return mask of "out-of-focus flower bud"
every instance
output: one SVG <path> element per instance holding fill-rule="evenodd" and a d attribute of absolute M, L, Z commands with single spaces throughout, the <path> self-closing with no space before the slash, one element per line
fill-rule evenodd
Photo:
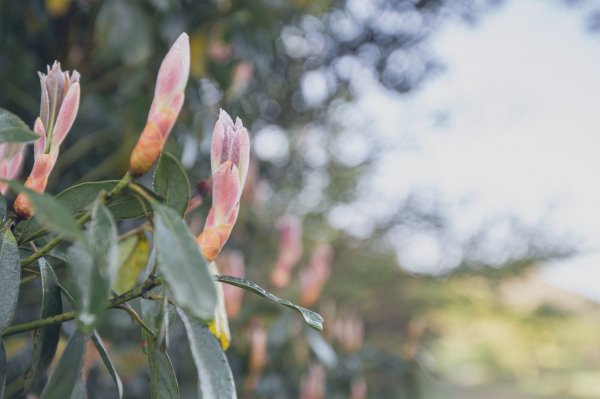
<path fill-rule="evenodd" d="M 0 146 L 0 178 L 11 180 L 16 178 L 20 173 L 22 168 L 24 157 L 25 145 L 16 143 L 2 143 Z M 5 195 L 8 188 L 7 183 L 0 182 L 0 194 Z"/>
<path fill-rule="evenodd" d="M 175 42 L 163 60 L 159 70 L 153 100 L 145 127 L 130 157 L 129 170 L 133 175 L 138 176 L 147 172 L 158 158 L 175 123 L 184 102 L 184 92 L 188 80 L 190 67 L 190 55 L 189 38 L 186 33 L 182 33 Z"/>
<path fill-rule="evenodd" d="M 291 272 L 302 256 L 303 251 L 302 232 L 302 224 L 299 218 L 293 215 L 286 215 L 279 220 L 278 227 L 280 231 L 279 248 L 279 254 L 275 265 L 270 274 L 270 281 L 276 287 L 280 288 L 284 287 L 289 283 Z"/>
<path fill-rule="evenodd" d="M 300 273 L 300 285 L 301 293 L 300 302 L 303 307 L 311 307 L 319 298 L 326 282 L 328 281 L 330 274 L 330 265 L 333 258 L 333 250 L 329 244 L 319 244 L 315 249 L 312 255 L 307 268 L 303 269 Z"/>
<path fill-rule="evenodd" d="M 44 192 L 50 174 L 59 154 L 59 148 L 72 126 L 77 115 L 80 99 L 79 73 L 75 70 L 71 73 L 61 70 L 60 63 L 55 62 L 52 67 L 47 69 L 47 74 L 39 73 L 41 88 L 41 95 L 40 116 L 35 120 L 34 131 L 40 136 L 34 145 L 34 163 L 32 171 L 25 183 L 25 186 L 38 192 Z M 14 208 L 17 215 L 22 218 L 29 218 L 34 213 L 29 201 L 23 194 L 19 194 L 15 201 Z"/>
<path fill-rule="evenodd" d="M 356 379 L 352 381 L 351 386 L 350 392 L 349 399 L 363 399 L 367 398 L 367 383 L 365 379 L 361 377 Z"/>
<path fill-rule="evenodd" d="M 242 61 L 235 66 L 233 70 L 231 80 L 231 84 L 228 91 L 228 96 L 233 99 L 239 98 L 241 96 L 245 93 L 249 86 L 253 75 L 253 70 L 254 70 L 252 62 L 248 61 Z"/>
<path fill-rule="evenodd" d="M 355 316 L 347 316 L 339 319 L 334 322 L 334 329 L 336 338 L 346 352 L 355 352 L 361 349 L 364 339 L 364 324 L 362 320 Z"/>
<path fill-rule="evenodd" d="M 219 341 L 223 350 L 227 350 L 230 344 L 231 338 L 227 314 L 225 304 L 223 289 L 223 285 L 219 283 L 215 283 L 217 295 L 217 303 L 213 320 L 209 324 L 209 329 L 211 332 Z M 219 274 L 217 266 L 213 261 L 209 265 L 209 270 L 211 274 L 215 275 Z"/>
<path fill-rule="evenodd" d="M 236 277 L 243 278 L 245 277 L 245 267 L 243 255 L 239 252 L 230 252 L 219 257 L 220 268 L 223 274 Z M 233 318 L 238 314 L 241 307 L 244 293 L 244 289 L 227 284 L 223 285 L 224 299 L 228 317 Z"/>
<path fill-rule="evenodd" d="M 236 121 L 235 126 L 227 113 L 221 109 L 219 118 L 215 125 L 212 141 L 211 152 L 212 186 L 212 204 L 208 214 L 203 232 L 197 238 L 197 242 L 206 259 L 210 261 L 214 260 L 225 244 L 232 230 L 238 215 L 241 195 L 248 171 L 250 146 L 248 133 L 239 118 Z"/>
<path fill-rule="evenodd" d="M 245 390 L 248 392 L 254 391 L 262 374 L 264 368 L 267 362 L 267 354 L 268 336 L 267 332 L 260 322 L 256 322 L 251 328 L 249 332 L 249 341 L 250 351 L 248 363 L 248 375 L 245 384 Z"/>
<path fill-rule="evenodd" d="M 323 365 L 314 362 L 309 368 L 308 375 L 304 377 L 300 384 L 299 399 L 321 399 L 325 398 L 326 388 L 326 373 Z"/>

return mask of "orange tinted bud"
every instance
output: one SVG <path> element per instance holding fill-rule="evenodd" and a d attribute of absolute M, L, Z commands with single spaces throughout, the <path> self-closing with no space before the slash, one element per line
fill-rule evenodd
<path fill-rule="evenodd" d="M 51 171 L 55 161 L 50 154 L 41 154 L 36 157 L 32 171 L 25 183 L 25 187 L 26 187 L 38 192 L 44 192 L 48 179 L 48 177 Z M 17 215 L 21 218 L 26 219 L 31 217 L 34 212 L 30 202 L 26 195 L 20 192 L 15 201 L 13 207 Z"/>
<path fill-rule="evenodd" d="M 158 158 L 176 121 L 184 101 L 184 91 L 189 76 L 190 60 L 189 37 L 183 32 L 173 45 L 163 60 L 158 73 L 154 95 L 146 125 L 131 155 L 129 169 L 132 174 L 137 176 L 146 173 Z"/>
<path fill-rule="evenodd" d="M 164 145 L 166 138 L 162 138 L 157 126 L 154 122 L 148 122 L 145 127 L 131 155 L 129 170 L 134 175 L 141 175 L 150 169 L 158 157 Z"/>

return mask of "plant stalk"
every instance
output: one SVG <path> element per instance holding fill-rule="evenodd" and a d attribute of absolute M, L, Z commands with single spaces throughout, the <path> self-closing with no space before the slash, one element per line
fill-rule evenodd
<path fill-rule="evenodd" d="M 40 328 L 46 327 L 50 325 L 61 323 L 72 320 L 76 318 L 76 312 L 70 311 L 56 315 L 24 323 L 13 325 L 6 328 L 2 335 L 4 337 Z M 125 303 L 142 296 L 151 289 L 156 287 L 162 285 L 162 280 L 157 277 L 148 279 L 136 287 L 120 295 L 114 297 L 109 300 L 106 308 L 109 309 L 119 307 Z"/>

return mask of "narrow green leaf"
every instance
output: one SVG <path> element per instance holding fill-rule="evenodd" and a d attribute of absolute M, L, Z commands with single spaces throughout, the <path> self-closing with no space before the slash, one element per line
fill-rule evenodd
<path fill-rule="evenodd" d="M 69 212 L 55 199 L 49 195 L 36 192 L 25 187 L 21 184 L 15 181 L 7 181 L 13 191 L 24 193 L 29 198 L 36 212 L 36 216 L 43 225 L 53 231 L 59 234 L 63 234 L 66 238 L 75 241 L 82 239 L 83 237 L 81 230 Z"/>
<path fill-rule="evenodd" d="M 13 317 L 18 298 L 20 281 L 20 276 L 19 253 L 15 238 L 9 228 L 6 225 L 0 232 L 0 292 L 2 296 L 0 299 L 0 333 L 9 324 Z"/>
<path fill-rule="evenodd" d="M 173 367 L 167 352 L 157 350 L 155 341 L 149 333 L 143 332 L 146 339 L 146 349 L 147 353 L 150 394 L 151 399 L 178 399 L 180 396 L 178 384 Z"/>
<path fill-rule="evenodd" d="M 157 164 L 153 177 L 153 190 L 159 195 L 164 198 L 165 204 L 176 211 L 181 215 L 183 215 L 187 207 L 190 195 L 190 184 L 187 175 L 177 159 L 169 153 L 162 153 Z"/>
<path fill-rule="evenodd" d="M 233 398 L 237 398 L 234 380 L 232 374 L 228 361 L 216 338 L 212 335 L 206 326 L 190 315 L 184 309 L 178 308 L 178 313 L 185 326 L 187 333 L 191 351 L 196 366 L 198 377 L 198 396 L 202 398 L 218 398 L 222 399 Z"/>
<path fill-rule="evenodd" d="M 81 376 L 87 338 L 87 334 L 75 329 L 69 340 L 61 358 L 49 379 L 41 395 L 40 399 L 62 399 L 71 397 Z"/>
<path fill-rule="evenodd" d="M 94 344 L 104 363 L 107 369 L 111 375 L 116 385 L 117 390 L 119 399 L 123 398 L 123 386 L 120 378 L 113 364 L 108 355 L 108 353 L 103 343 L 101 338 L 96 330 L 94 330 L 91 339 Z"/>
<path fill-rule="evenodd" d="M 122 293 L 134 287 L 140 274 L 144 268 L 148 260 L 149 254 L 149 245 L 148 240 L 144 234 L 140 233 L 127 237 L 119 242 L 119 269 L 112 289 L 118 293 Z"/>
<path fill-rule="evenodd" d="M 25 392 L 29 391 L 35 384 L 47 371 L 55 355 L 60 336 L 61 324 L 56 324 L 44 328 L 35 330 L 33 336 L 33 351 L 31 364 L 24 376 L 24 386 Z M 45 318 L 62 313 L 62 303 L 61 290 L 55 274 L 49 263 L 43 258 L 38 260 L 42 287 L 42 297 L 41 314 L 40 318 Z"/>
<path fill-rule="evenodd" d="M 92 244 L 76 243 L 67 250 L 67 258 L 77 295 L 77 310 L 80 327 L 89 333 L 104 311 L 111 287 L 118 270 L 118 256 L 117 231 L 115 223 L 108 209 L 99 202 L 96 202 L 92 210 L 92 219 L 87 232 L 88 241 Z"/>
<path fill-rule="evenodd" d="M 160 270 L 168 287 L 170 292 L 177 303 L 199 319 L 207 320 L 213 317 L 216 304 L 216 290 L 205 261 L 199 250 L 195 241 L 186 224 L 174 210 L 154 202 L 153 207 L 155 211 L 155 243 Z"/>
<path fill-rule="evenodd" d="M 86 384 L 84 380 L 82 375 L 80 375 L 77 379 L 73 390 L 69 399 L 87 399 L 87 391 Z"/>
<path fill-rule="evenodd" d="M 2 340 L 0 340 L 0 398 L 4 398 L 4 392 L 6 380 L 7 368 L 7 362 L 4 344 Z"/>
<path fill-rule="evenodd" d="M 116 180 L 108 180 L 110 181 L 88 182 L 73 186 L 61 192 L 54 198 L 70 213 L 76 217 L 80 216 L 91 206 L 102 191 L 109 192 L 120 181 Z M 151 209 L 150 205 L 146 203 L 143 199 L 138 199 L 126 190 L 117 197 L 111 200 L 107 205 L 116 220 L 137 218 L 142 216 Z M 41 237 L 47 234 L 47 230 L 40 222 L 37 217 L 20 224 L 18 230 L 20 233 L 19 243 L 23 243 Z"/>
<path fill-rule="evenodd" d="M 323 331 L 323 318 L 317 313 L 280 298 L 267 291 L 255 283 L 245 279 L 231 276 L 212 276 L 217 281 L 233 285 L 248 290 L 277 303 L 297 311 L 299 312 L 309 326 L 319 331 Z"/>
<path fill-rule="evenodd" d="M 34 132 L 17 116 L 5 109 L 0 108 L 0 143 L 11 142 L 20 143 L 24 143 L 36 141 L 40 136 Z"/>

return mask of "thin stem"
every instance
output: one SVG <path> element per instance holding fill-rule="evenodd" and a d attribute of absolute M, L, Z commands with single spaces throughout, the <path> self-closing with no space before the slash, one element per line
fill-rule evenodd
<path fill-rule="evenodd" d="M 118 309 L 121 309 L 127 312 L 134 321 L 136 322 L 147 332 L 154 338 L 155 336 L 154 332 L 148 327 L 137 313 L 131 306 L 126 303 L 121 305 L 117 306 Z"/>
<path fill-rule="evenodd" d="M 3 337 L 12 335 L 44 327 L 55 324 L 61 323 L 72 320 L 76 318 L 76 312 L 70 311 L 56 315 L 41 319 L 36 320 L 29 322 L 13 325 L 6 328 L 3 333 Z M 148 291 L 155 287 L 160 286 L 163 281 L 159 278 L 152 279 L 148 279 L 141 284 L 126 292 L 109 300 L 107 305 L 107 309 L 110 309 L 118 307 L 131 300 L 144 295 Z"/>

